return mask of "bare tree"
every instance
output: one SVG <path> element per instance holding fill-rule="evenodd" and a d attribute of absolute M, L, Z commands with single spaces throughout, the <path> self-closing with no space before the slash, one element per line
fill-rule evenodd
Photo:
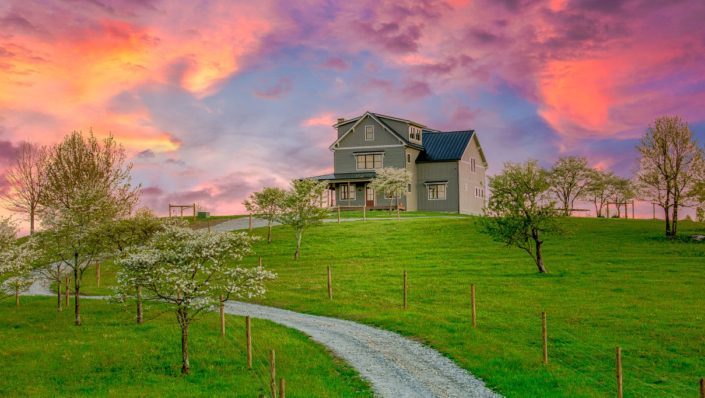
<path fill-rule="evenodd" d="M 606 171 L 593 170 L 590 178 L 590 182 L 585 191 L 585 198 L 593 202 L 597 217 L 604 217 L 603 211 L 610 200 L 612 192 L 612 181 L 615 177 L 612 172 Z"/>
<path fill-rule="evenodd" d="M 123 148 L 110 136 L 103 140 L 98 140 L 91 131 L 87 137 L 79 132 L 73 132 L 60 143 L 49 150 L 46 165 L 45 184 L 39 201 L 42 209 L 40 215 L 42 223 L 46 230 L 41 236 L 45 249 L 54 260 L 62 262 L 73 271 L 75 302 L 75 324 L 80 326 L 80 288 L 83 275 L 88 266 L 105 251 L 110 249 L 110 243 L 103 233 L 105 225 L 130 214 L 139 197 L 139 188 L 132 187 L 130 175 L 131 165 L 125 163 L 125 154 Z"/>
<path fill-rule="evenodd" d="M 24 142 L 20 144 L 17 157 L 14 164 L 6 171 L 5 176 L 10 188 L 3 198 L 6 208 L 10 211 L 27 214 L 30 225 L 30 234 L 33 234 L 35 230 L 35 221 L 44 182 L 44 163 L 47 151 L 45 147 L 30 143 Z"/>
<path fill-rule="evenodd" d="M 562 214 L 565 216 L 570 216 L 576 199 L 581 199 L 586 192 L 591 180 L 592 174 L 592 170 L 588 167 L 586 158 L 573 156 L 560 157 L 549 173 L 549 179 L 551 186 L 551 190 L 562 207 Z"/>
<path fill-rule="evenodd" d="M 667 237 L 675 237 L 677 233 L 679 207 L 690 205 L 697 195 L 696 185 L 702 181 L 705 170 L 705 163 L 702 149 L 698 146 L 687 123 L 677 116 L 664 116 L 655 120 L 637 146 L 640 156 L 637 180 L 642 197 L 657 203 L 664 209 L 665 219 L 665 232 Z"/>

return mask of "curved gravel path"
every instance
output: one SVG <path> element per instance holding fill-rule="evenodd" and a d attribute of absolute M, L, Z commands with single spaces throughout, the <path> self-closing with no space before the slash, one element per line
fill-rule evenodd
<path fill-rule="evenodd" d="M 385 397 L 500 397 L 486 387 L 484 383 L 436 351 L 430 348 L 392 332 L 349 321 L 320 316 L 309 315 L 271 307 L 239 302 L 227 302 L 224 310 L 230 314 L 265 319 L 301 331 L 327 347 L 357 370 L 361 376 L 370 382 L 377 396 Z"/>

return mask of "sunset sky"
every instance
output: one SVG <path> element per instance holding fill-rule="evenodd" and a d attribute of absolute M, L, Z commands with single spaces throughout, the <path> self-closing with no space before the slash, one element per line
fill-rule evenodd
<path fill-rule="evenodd" d="M 420 1 L 304 1 L 6 0 L 0 1 L 0 170 L 12 161 L 20 140 L 51 144 L 73 130 L 93 131 L 101 136 L 112 132 L 125 147 L 134 166 L 134 179 L 144 186 L 143 202 L 164 214 L 168 202 L 198 203 L 217 215 L 242 211 L 241 201 L 251 192 L 270 185 L 286 186 L 290 179 L 331 172 L 335 118 L 358 116 L 366 110 L 415 120 L 437 129 L 476 129 L 490 164 L 490 174 L 498 172 L 504 161 L 534 158 L 549 166 L 560 155 L 586 155 L 592 165 L 626 176 L 634 172 L 637 140 L 657 115 L 678 114 L 687 120 L 702 143 L 705 137 L 705 1 L 613 0 L 567 1 L 476 0 Z"/>

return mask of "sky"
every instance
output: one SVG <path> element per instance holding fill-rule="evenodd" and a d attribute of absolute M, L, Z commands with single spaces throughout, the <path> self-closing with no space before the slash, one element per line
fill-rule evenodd
<path fill-rule="evenodd" d="M 489 174 L 500 172 L 503 162 L 537 159 L 546 167 L 563 155 L 586 156 L 592 166 L 629 177 L 636 169 L 636 142 L 658 115 L 678 115 L 687 120 L 700 142 L 705 142 L 705 4 L 703 0 L 552 0 L 548 1 L 496 0 L 224 1 L 96 0 L 1 0 L 0 5 L 0 174 L 13 160 L 21 140 L 51 145 L 73 130 L 92 131 L 98 136 L 113 134 L 124 146 L 133 165 L 134 181 L 143 185 L 142 203 L 164 215 L 168 203 L 196 203 L 216 215 L 242 211 L 242 199 L 265 186 L 286 186 L 291 179 L 332 172 L 332 153 L 328 148 L 337 135 L 332 126 L 338 117 L 351 118 L 369 111 L 410 119 L 440 130 L 475 129 L 490 164 Z"/>

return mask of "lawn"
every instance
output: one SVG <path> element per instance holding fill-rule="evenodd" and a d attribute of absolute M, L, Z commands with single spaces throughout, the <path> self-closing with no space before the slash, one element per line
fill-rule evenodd
<path fill-rule="evenodd" d="M 522 250 L 506 248 L 479 233 L 473 218 L 450 219 L 413 219 L 320 225 L 305 234 L 301 261 L 293 262 L 294 238 L 289 228 L 275 227 L 272 245 L 260 240 L 255 251 L 264 258 L 264 264 L 280 274 L 262 303 L 299 311 L 351 319 L 393 330 L 431 345 L 486 381 L 489 386 L 510 397 L 576 397 L 615 396 L 615 346 L 622 346 L 625 396 L 697 396 L 699 378 L 705 376 L 705 243 L 664 240 L 661 222 L 649 220 L 573 219 L 563 221 L 564 233 L 546 238 L 545 259 L 550 275 L 539 275 L 529 257 Z M 542 365 L 541 344 L 541 311 L 548 313 L 549 365 Z M 473 330 L 470 322 L 470 283 L 477 287 L 478 326 Z M 409 274 L 409 309 L 402 310 L 402 275 L 405 268 Z M 333 268 L 334 300 L 328 300 L 326 290 L 326 266 Z M 683 221 L 682 234 L 703 233 L 704 226 Z M 256 257 L 245 260 L 255 265 Z M 253 232 L 264 236 L 264 229 Z"/>
<path fill-rule="evenodd" d="M 173 313 L 161 307 L 150 307 L 145 314 L 146 318 L 155 318 L 142 325 L 135 325 L 131 308 L 98 300 L 83 300 L 82 305 L 83 327 L 72 326 L 73 311 L 56 312 L 52 298 L 22 297 L 22 307 L 16 309 L 12 300 L 0 300 L 0 360 L 4 364 L 0 382 L 0 396 L 58 397 L 133 396 L 176 396 L 203 397 L 222 396 L 255 397 L 268 392 L 268 349 L 275 349 L 277 356 L 277 375 L 286 379 L 288 397 L 370 397 L 370 389 L 349 367 L 300 333 L 265 321 L 253 320 L 253 370 L 247 370 L 244 342 L 244 319 L 227 315 L 228 332 L 225 338 L 220 338 L 218 315 L 209 313 L 191 328 L 190 348 L 192 374 L 186 377 L 180 375 L 180 333 Z"/>

